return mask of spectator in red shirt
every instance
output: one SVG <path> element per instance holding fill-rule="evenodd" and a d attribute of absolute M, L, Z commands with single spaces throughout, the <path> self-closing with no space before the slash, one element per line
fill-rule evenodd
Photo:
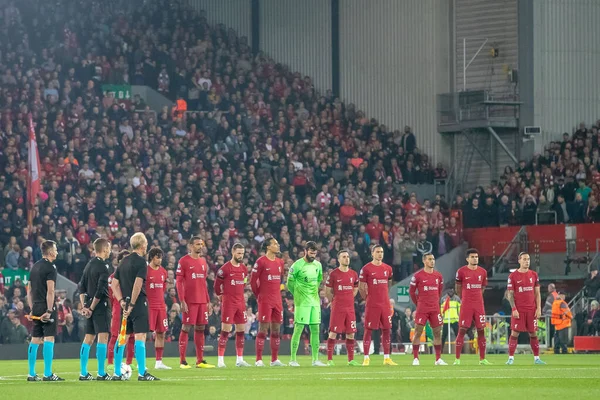
<path fill-rule="evenodd" d="M 384 229 L 384 227 L 379 221 L 379 216 L 376 215 L 371 218 L 371 222 L 366 225 L 365 230 L 367 234 L 368 234 L 372 241 L 376 239 L 379 244 L 381 241 L 381 236 Z"/>
<path fill-rule="evenodd" d="M 85 226 L 80 226 L 78 232 L 75 236 L 76 238 L 79 242 L 82 247 L 83 247 L 87 246 L 90 242 L 90 237 L 86 231 L 86 230 Z"/>
<path fill-rule="evenodd" d="M 353 205 L 353 204 L 352 200 L 348 199 L 344 199 L 344 204 L 340 209 L 340 220 L 341 220 L 343 224 L 350 224 L 351 220 L 355 217 L 357 213 L 356 209 Z"/>

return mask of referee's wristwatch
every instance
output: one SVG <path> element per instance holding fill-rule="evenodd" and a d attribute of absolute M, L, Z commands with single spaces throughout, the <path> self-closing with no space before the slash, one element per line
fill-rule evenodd
<path fill-rule="evenodd" d="M 128 305 L 132 308 L 136 307 L 135 306 L 135 303 L 131 303 Z"/>
<path fill-rule="evenodd" d="M 46 312 L 46 313 L 51 314 L 52 314 L 53 310 L 52 309 L 48 309 Z"/>

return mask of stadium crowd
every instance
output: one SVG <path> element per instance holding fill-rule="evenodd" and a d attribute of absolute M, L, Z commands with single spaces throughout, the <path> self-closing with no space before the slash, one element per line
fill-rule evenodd
<path fill-rule="evenodd" d="M 595 124 L 591 126 L 581 123 L 572 135 L 564 133 L 562 141 L 553 141 L 547 144 L 543 154 L 537 154 L 528 162 L 523 159 L 515 170 L 507 165 L 499 181 L 495 182 L 485 188 L 479 186 L 474 192 L 456 196 L 452 208 L 462 208 L 465 228 L 564 223 L 600 223 L 600 119 Z"/>
<path fill-rule="evenodd" d="M 1 1 L 0 26 L 4 39 L 0 44 L 1 166 L 5 172 L 0 178 L 0 261 L 7 284 L 0 288 L 3 323 L 0 336 L 4 342 L 20 341 L 27 326 L 24 280 L 31 265 L 41 258 L 39 245 L 44 238 L 57 241 L 60 253 L 56 262 L 59 273 L 77 282 L 92 253 L 91 243 L 100 236 L 113 242 L 113 260 L 135 230 L 145 232 L 151 245 L 165 250 L 164 265 L 169 275 L 170 337 L 177 337 L 181 323 L 173 273 L 179 258 L 187 252 L 187 240 L 196 233 L 206 240 L 210 290 L 215 271 L 228 259 L 233 242 L 241 242 L 247 248 L 245 264 L 252 265 L 264 240 L 272 235 L 279 240 L 286 267 L 301 256 L 301 243 L 312 239 L 321 244 L 319 258 L 327 270 L 336 267 L 335 255 L 341 247 L 352 250 L 352 268 L 358 271 L 370 258 L 369 245 L 378 241 L 386 246 L 386 262 L 393 266 L 396 281 L 410 274 L 420 253 L 432 251 L 441 256 L 461 241 L 461 224 L 440 195 L 432 200 L 418 199 L 403 184 L 429 183 L 447 177 L 443 166 L 434 167 L 417 146 L 417 137 L 410 127 L 392 132 L 351 105 L 343 103 L 330 92 L 319 94 L 309 78 L 291 71 L 262 54 L 252 55 L 244 37 L 239 39 L 233 31 L 206 23 L 206 16 L 170 1 L 46 2 L 27 0 L 21 2 Z M 101 89 L 103 84 L 149 85 L 172 99 L 186 99 L 189 110 L 204 110 L 180 115 L 165 109 L 156 114 L 138 97 L 124 107 Z M 31 228 L 27 223 L 28 113 L 33 115 L 40 159 L 42 187 Z M 59 337 L 65 341 L 81 340 L 80 304 L 59 294 Z M 208 340 L 219 332 L 220 306 L 216 298 L 211 305 Z M 249 290 L 249 334 L 255 331 L 255 305 Z M 286 297 L 287 311 L 284 330 L 292 329 L 293 299 Z"/>

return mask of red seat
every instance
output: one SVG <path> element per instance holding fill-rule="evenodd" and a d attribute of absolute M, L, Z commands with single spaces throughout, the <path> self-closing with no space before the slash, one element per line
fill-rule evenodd
<path fill-rule="evenodd" d="M 600 351 L 600 336 L 574 336 L 574 348 L 575 352 L 588 351 Z"/>

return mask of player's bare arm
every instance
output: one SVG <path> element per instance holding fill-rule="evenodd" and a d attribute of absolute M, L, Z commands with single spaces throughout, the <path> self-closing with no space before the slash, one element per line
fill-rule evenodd
<path fill-rule="evenodd" d="M 27 290 L 27 302 L 30 310 L 31 310 L 33 306 L 32 295 L 31 283 L 28 283 Z"/>
<path fill-rule="evenodd" d="M 519 318 L 519 313 L 517 309 L 516 308 L 514 298 L 514 291 L 512 290 L 508 290 L 507 293 L 507 298 L 511 306 L 512 312 L 512 316 L 515 318 Z"/>
<path fill-rule="evenodd" d="M 459 297 L 460 298 L 462 294 L 462 283 L 457 281 L 455 284 L 455 295 Z"/>
<path fill-rule="evenodd" d="M 359 282 L 358 290 L 363 300 L 367 300 L 366 299 L 368 295 L 368 290 L 367 283 L 365 282 Z"/>
<path fill-rule="evenodd" d="M 536 318 L 540 318 L 541 316 L 541 298 L 540 287 L 538 286 L 535 287 L 536 305 L 536 315 L 535 313 Z"/>
<path fill-rule="evenodd" d="M 42 319 L 44 320 L 48 320 L 51 318 L 51 314 L 49 311 L 53 309 L 55 297 L 55 282 L 52 280 L 46 280 L 47 288 L 46 300 L 47 304 L 47 311 L 42 315 Z"/>
<path fill-rule="evenodd" d="M 326 298 L 328 299 L 329 303 L 330 305 L 332 301 L 334 296 L 333 291 L 333 289 L 329 287 L 326 287 Z M 357 292 L 353 293 L 356 294 L 356 293 Z"/>

